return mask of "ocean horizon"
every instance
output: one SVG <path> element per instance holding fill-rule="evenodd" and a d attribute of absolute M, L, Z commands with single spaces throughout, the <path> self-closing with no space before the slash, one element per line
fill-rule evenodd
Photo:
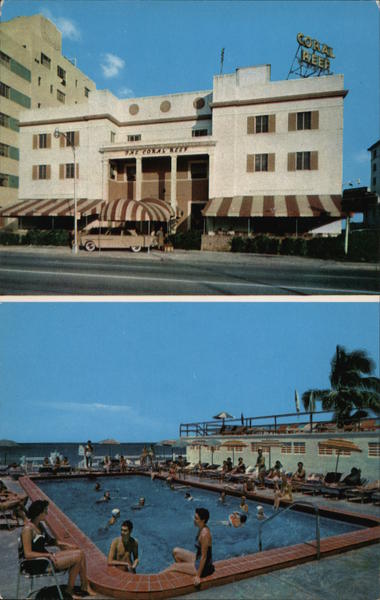
<path fill-rule="evenodd" d="M 83 455 L 79 455 L 79 447 L 85 445 L 86 441 L 78 442 L 46 442 L 20 443 L 10 446 L 0 444 L 0 463 L 8 465 L 14 463 L 19 464 L 23 456 L 29 459 L 49 457 L 52 452 L 57 452 L 67 458 L 72 466 L 76 466 L 83 459 Z M 94 450 L 94 456 L 107 456 L 123 455 L 127 458 L 138 458 L 143 450 L 144 446 L 149 447 L 152 445 L 156 454 L 160 457 L 165 457 L 169 458 L 173 455 L 170 447 L 156 445 L 156 442 L 147 441 L 145 442 L 121 442 L 116 444 L 92 443 Z"/>

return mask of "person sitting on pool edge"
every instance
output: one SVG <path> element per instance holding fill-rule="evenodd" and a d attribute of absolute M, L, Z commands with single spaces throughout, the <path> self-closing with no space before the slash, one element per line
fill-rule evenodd
<path fill-rule="evenodd" d="M 89 585 L 86 570 L 86 560 L 83 551 L 73 545 L 60 540 L 51 538 L 44 526 L 43 522 L 47 515 L 49 502 L 46 500 L 36 500 L 29 506 L 28 511 L 29 520 L 22 529 L 21 540 L 19 551 L 20 558 L 30 559 L 39 558 L 47 558 L 52 562 L 56 571 L 60 571 L 69 570 L 69 577 L 66 591 L 75 598 L 81 597 L 85 595 L 95 595 Z M 81 594 L 76 597 L 74 589 L 76 579 L 79 574 L 81 585 Z M 57 546 L 61 549 L 54 553 L 48 550 L 47 546 Z"/>
<path fill-rule="evenodd" d="M 286 500 L 293 501 L 292 488 L 291 482 L 287 478 L 286 473 L 281 474 L 282 479 L 280 487 L 278 485 L 278 481 L 275 482 L 274 493 L 274 510 L 278 510 L 280 503 L 280 499 Z"/>
<path fill-rule="evenodd" d="M 198 586 L 202 578 L 210 575 L 214 572 L 215 568 L 212 562 L 212 537 L 209 529 L 207 525 L 209 518 L 209 511 L 205 508 L 195 508 L 194 524 L 198 527 L 199 531 L 196 537 L 196 553 L 190 551 L 182 548 L 177 547 L 173 549 L 173 555 L 175 562 L 162 572 L 178 572 L 195 576 L 194 585 Z"/>
<path fill-rule="evenodd" d="M 111 544 L 107 560 L 108 566 L 114 566 L 120 569 L 134 573 L 136 572 L 136 568 L 139 562 L 138 553 L 138 541 L 131 536 L 133 528 L 133 524 L 130 520 L 126 520 L 121 525 L 121 536 L 113 540 Z"/>
<path fill-rule="evenodd" d="M 246 523 L 247 519 L 247 514 L 242 514 L 236 511 L 232 513 L 231 513 L 228 518 L 228 525 L 237 528 L 242 526 Z"/>

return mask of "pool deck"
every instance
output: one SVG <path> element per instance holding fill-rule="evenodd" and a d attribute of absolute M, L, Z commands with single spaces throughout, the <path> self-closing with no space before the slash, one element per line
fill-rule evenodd
<path fill-rule="evenodd" d="M 236 586 L 232 595 L 238 597 L 241 589 L 249 589 L 249 581 L 267 580 L 272 581 L 274 576 L 269 574 L 276 570 L 294 567 L 301 570 L 308 567 L 302 563 L 313 562 L 309 567 L 317 568 L 322 562 L 316 560 L 316 550 L 315 543 L 298 545 L 270 550 L 250 555 L 216 562 L 214 575 L 203 579 L 200 589 L 195 588 L 192 582 L 192 577 L 176 573 L 149 575 L 132 575 L 107 566 L 105 557 L 99 550 L 54 504 L 50 502 L 48 522 L 55 534 L 65 540 L 75 543 L 85 550 L 87 561 L 89 578 L 99 598 L 153 599 L 177 597 L 193 593 L 194 597 L 217 598 L 228 597 L 223 590 Z M 380 529 L 379 508 L 372 505 L 355 505 L 342 500 L 333 501 L 317 497 L 307 497 L 308 500 L 319 506 L 322 517 L 344 512 L 346 521 L 355 522 L 359 519 L 366 528 L 362 530 L 328 538 L 321 539 L 321 558 L 325 559 L 340 553 L 355 550 L 380 541 Z M 32 499 L 45 496 L 30 478 L 25 477 L 19 481 Z M 186 479 L 186 483 L 218 491 L 222 490 L 223 486 L 194 477 Z M 16 538 L 18 533 L 0 530 L 0 535 L 4 542 L 0 547 L 0 559 L 3 565 L 2 555 L 6 546 L 5 541 Z M 269 489 L 249 497 L 262 503 L 271 503 L 272 493 Z M 9 577 L 4 581 L 0 575 L 0 593 L 5 598 L 12 598 L 3 586 L 9 586 Z M 241 486 L 232 486 L 228 493 L 241 496 Z M 17 553 L 12 563 L 15 574 L 17 571 Z M 378 555 L 378 546 L 365 550 Z M 295 494 L 295 500 L 306 500 L 301 494 Z M 349 552 L 355 556 L 359 552 Z M 240 596 L 253 598 L 252 591 L 250 596 Z M 360 597 L 372 598 L 368 595 Z M 239 581 L 249 578 L 246 582 Z M 14 574 L 14 589 L 16 579 Z M 340 578 L 340 584 L 344 586 Z M 378 598 L 378 594 L 372 597 Z"/>

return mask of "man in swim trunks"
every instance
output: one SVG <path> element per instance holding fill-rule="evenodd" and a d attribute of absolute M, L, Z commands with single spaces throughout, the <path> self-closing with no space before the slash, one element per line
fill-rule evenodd
<path fill-rule="evenodd" d="M 108 565 L 117 567 L 126 571 L 134 573 L 136 572 L 136 568 L 139 562 L 138 555 L 138 542 L 130 535 L 133 529 L 133 525 L 131 521 L 127 520 L 121 524 L 121 536 L 113 540 L 111 544 L 108 556 Z"/>

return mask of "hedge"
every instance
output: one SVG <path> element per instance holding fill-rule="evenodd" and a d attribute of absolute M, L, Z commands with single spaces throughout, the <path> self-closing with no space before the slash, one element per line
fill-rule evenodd
<path fill-rule="evenodd" d="M 371 262 L 380 262 L 380 230 L 360 230 L 349 233 L 348 256 L 344 255 L 345 233 L 335 237 L 316 237 L 312 238 L 294 237 L 279 237 L 267 235 L 259 235 L 247 238 L 239 237 L 233 237 L 230 250 L 234 252 L 289 255 L 326 259 L 345 260 Z"/>
<path fill-rule="evenodd" d="M 189 231 L 187 232 L 180 232 L 168 236 L 167 239 L 172 243 L 174 248 L 180 249 L 193 250 L 201 250 L 201 235 L 202 235 L 200 231 Z"/>
<path fill-rule="evenodd" d="M 50 246 L 66 246 L 70 245 L 70 232 L 66 230 L 30 230 L 25 234 L 21 234 L 14 232 L 8 232 L 4 231 L 0 232 L 0 245 L 27 245 Z"/>

